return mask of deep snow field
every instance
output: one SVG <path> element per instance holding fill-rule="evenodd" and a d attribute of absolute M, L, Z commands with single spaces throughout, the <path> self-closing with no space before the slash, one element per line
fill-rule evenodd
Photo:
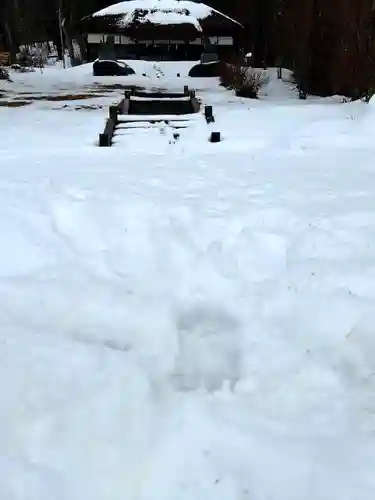
<path fill-rule="evenodd" d="M 41 74 L 13 75 L 14 83 L 0 83 L 1 102 L 23 96 L 32 103 L 18 108 L 0 107 L 0 500 L 375 500 L 375 107 L 361 102 L 343 104 L 340 98 L 299 100 L 290 84 L 272 78 L 257 102 L 234 97 L 214 80 L 177 79 L 171 64 L 159 69 L 149 63 L 147 77 L 127 77 L 126 81 L 147 88 L 179 89 L 188 82 L 205 104 L 213 104 L 217 128 L 225 139 L 219 144 L 208 143 L 208 127 L 188 128 L 174 145 L 159 131 L 135 131 L 110 148 L 97 148 L 96 142 L 107 115 L 107 104 L 118 101 L 123 90 L 111 87 L 125 80 L 92 78 L 89 66 L 65 70 L 48 68 Z M 95 87 L 104 91 L 90 99 L 66 102 L 30 99 L 38 95 L 78 94 Z"/>

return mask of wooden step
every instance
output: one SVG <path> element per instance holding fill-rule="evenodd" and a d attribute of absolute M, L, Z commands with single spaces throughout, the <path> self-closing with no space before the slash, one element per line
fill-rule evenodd
<path fill-rule="evenodd" d="M 194 112 L 193 106 L 190 100 L 170 99 L 172 100 L 164 99 L 147 99 L 137 98 L 133 99 L 131 98 L 129 103 L 128 112 L 129 114 L 144 115 L 156 114 L 157 115 L 174 114 L 178 115 L 187 114 L 193 114 Z"/>
<path fill-rule="evenodd" d="M 198 114 L 178 115 L 174 114 L 162 115 L 156 115 L 152 114 L 148 115 L 134 115 L 122 114 L 118 116 L 118 123 L 139 122 L 148 122 L 152 123 L 170 121 L 186 121 L 192 123 L 196 122 L 197 120 L 202 119 L 202 116 Z"/>
<path fill-rule="evenodd" d="M 148 121 L 138 121 L 136 122 L 120 122 L 116 128 L 117 130 L 122 129 L 146 128 L 159 128 L 165 126 L 174 127 L 172 128 L 181 127 L 186 128 L 192 123 L 187 121 L 169 121 L 153 123 Z"/>

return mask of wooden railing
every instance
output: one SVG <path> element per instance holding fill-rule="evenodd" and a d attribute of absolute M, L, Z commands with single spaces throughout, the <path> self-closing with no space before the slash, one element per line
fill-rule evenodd
<path fill-rule="evenodd" d="M 194 90 L 190 90 L 185 85 L 183 93 L 174 93 L 146 92 L 133 89 L 125 91 L 125 96 L 117 105 L 109 107 L 109 115 L 105 125 L 104 131 L 99 136 L 99 146 L 108 147 L 112 145 L 114 134 L 119 121 L 119 115 L 129 114 L 140 115 L 186 115 L 198 113 L 200 108 L 200 103 L 196 97 Z M 204 113 L 207 124 L 215 123 L 212 106 L 205 106 Z M 212 131 L 209 138 L 210 142 L 221 142 L 220 132 Z"/>

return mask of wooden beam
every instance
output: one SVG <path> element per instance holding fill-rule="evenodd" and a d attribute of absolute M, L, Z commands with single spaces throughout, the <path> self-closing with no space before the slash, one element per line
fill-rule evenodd
<path fill-rule="evenodd" d="M 106 123 L 104 130 L 99 136 L 99 146 L 102 147 L 110 147 L 112 144 L 113 134 L 114 136 L 115 125 L 114 121 L 110 118 L 109 118 Z"/>
<path fill-rule="evenodd" d="M 206 120 L 207 123 L 211 123 L 215 121 L 213 114 L 213 110 L 212 106 L 209 105 L 205 105 L 204 111 Z"/>

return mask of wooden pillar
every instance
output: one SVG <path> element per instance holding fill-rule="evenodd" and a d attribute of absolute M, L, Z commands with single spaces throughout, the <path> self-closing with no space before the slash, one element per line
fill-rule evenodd
<path fill-rule="evenodd" d="M 99 146 L 102 147 L 109 147 L 111 146 L 111 142 L 110 137 L 106 134 L 105 133 L 101 133 L 99 136 Z"/>
<path fill-rule="evenodd" d="M 214 122 L 213 111 L 213 110 L 212 106 L 206 105 L 205 106 L 204 111 L 207 124 L 208 123 Z"/>
<path fill-rule="evenodd" d="M 112 145 L 112 141 L 116 124 L 115 123 L 111 118 L 109 118 L 106 123 L 103 133 L 99 134 L 99 146 L 102 147 L 109 147 Z"/>
<path fill-rule="evenodd" d="M 113 120 L 114 124 L 117 124 L 118 118 L 118 107 L 116 106 L 110 106 L 109 109 L 109 118 Z"/>

